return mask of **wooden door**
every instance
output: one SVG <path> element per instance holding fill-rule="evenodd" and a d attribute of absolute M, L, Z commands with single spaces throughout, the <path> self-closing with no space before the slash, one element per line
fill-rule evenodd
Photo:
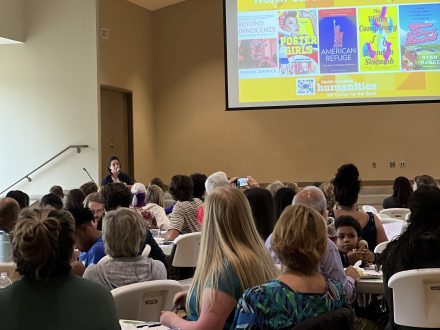
<path fill-rule="evenodd" d="M 132 104 L 132 92 L 102 86 L 101 89 L 101 113 L 100 117 L 101 131 L 100 143 L 101 149 L 100 157 L 101 161 L 100 167 L 101 177 L 108 174 L 108 159 L 112 156 L 116 156 L 120 159 L 122 171 L 127 172 L 133 179 L 133 159 Z"/>

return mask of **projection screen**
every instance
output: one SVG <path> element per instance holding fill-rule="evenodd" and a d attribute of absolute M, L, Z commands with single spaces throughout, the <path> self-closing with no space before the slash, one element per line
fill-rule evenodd
<path fill-rule="evenodd" d="M 366 5 L 355 5 L 355 1 L 339 0 L 225 0 L 225 24 L 227 109 L 236 109 L 308 106 L 346 104 L 361 104 L 391 102 L 428 102 L 440 101 L 440 44 L 438 35 L 440 24 L 440 3 L 433 1 L 378 1 L 358 2 Z"/>

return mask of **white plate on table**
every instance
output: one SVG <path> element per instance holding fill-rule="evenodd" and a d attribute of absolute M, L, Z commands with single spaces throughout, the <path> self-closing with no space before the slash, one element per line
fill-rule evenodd
<path fill-rule="evenodd" d="M 136 330 L 140 329 L 141 330 L 146 329 L 163 330 L 170 329 L 167 327 L 162 325 L 161 326 L 159 322 L 149 322 L 134 320 L 121 320 L 119 321 L 121 328 L 121 330 Z"/>

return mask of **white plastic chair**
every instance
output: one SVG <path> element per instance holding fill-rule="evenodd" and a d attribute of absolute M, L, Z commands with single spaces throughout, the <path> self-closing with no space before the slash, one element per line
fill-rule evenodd
<path fill-rule="evenodd" d="M 379 253 L 379 254 L 383 252 L 384 251 L 386 247 L 389 242 L 390 241 L 387 241 L 380 243 L 378 245 L 377 244 L 374 250 L 374 253 Z"/>
<path fill-rule="evenodd" d="M 171 263 L 173 267 L 196 267 L 200 248 L 201 232 L 196 232 L 180 235 L 174 240 L 173 245 L 174 243 L 172 254 L 171 252 L 172 259 L 172 263 Z"/>
<path fill-rule="evenodd" d="M 116 306 L 119 319 L 125 319 L 147 321 L 159 321 L 160 317 L 161 311 L 171 310 L 173 306 L 173 299 L 175 294 L 183 290 L 182 286 L 177 281 L 171 280 L 155 280 L 127 285 L 111 290 Z"/>
<path fill-rule="evenodd" d="M 410 212 L 406 214 L 405 217 L 405 221 L 408 221 L 410 219 L 411 213 L 412 212 Z"/>
<path fill-rule="evenodd" d="M 363 211 L 366 212 L 371 212 L 376 215 L 378 215 L 378 212 L 376 208 L 370 205 L 363 205 L 362 208 Z"/>
<path fill-rule="evenodd" d="M 399 325 L 412 327 L 433 328 L 440 329 L 440 315 L 439 311 L 440 301 L 440 268 L 431 268 L 429 269 L 422 269 L 403 271 L 395 274 L 388 280 L 388 286 L 393 289 L 394 322 Z"/>
<path fill-rule="evenodd" d="M 386 215 L 392 218 L 396 218 L 398 219 L 405 220 L 405 216 L 411 211 L 407 208 L 391 208 L 387 209 L 384 209 L 379 212 L 379 215 Z"/>

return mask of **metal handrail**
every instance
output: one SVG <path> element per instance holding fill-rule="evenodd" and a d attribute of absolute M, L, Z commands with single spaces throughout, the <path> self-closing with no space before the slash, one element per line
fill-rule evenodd
<path fill-rule="evenodd" d="M 64 149 L 39 166 L 12 184 L 2 191 L 1 190 L 0 195 L 7 191 L 14 186 L 19 183 L 26 178 L 30 183 L 32 180 L 30 177 L 31 173 L 32 174 L 53 160 L 68 150 L 72 148 L 76 148 L 78 154 L 79 153 L 81 152 L 81 148 L 87 148 L 90 146 L 86 145 L 69 145 Z"/>

